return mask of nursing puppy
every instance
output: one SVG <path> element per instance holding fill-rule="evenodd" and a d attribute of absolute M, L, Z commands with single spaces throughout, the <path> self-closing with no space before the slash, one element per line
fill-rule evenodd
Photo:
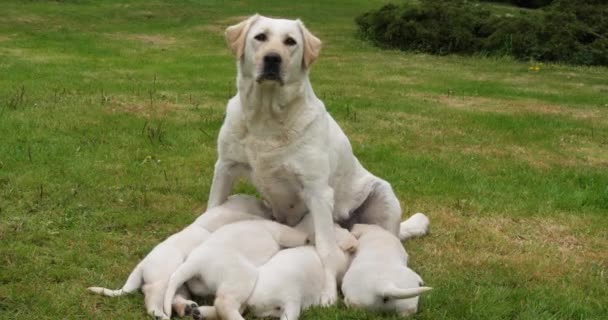
<path fill-rule="evenodd" d="M 275 317 L 284 320 L 297 320 L 301 312 L 310 307 L 320 305 L 322 299 L 321 294 L 324 284 L 324 275 L 323 265 L 314 247 L 309 245 L 300 247 L 282 250 L 260 267 L 258 277 L 254 288 L 246 302 L 247 309 L 257 317 Z M 339 226 L 335 226 L 336 235 L 339 243 L 343 244 L 342 250 L 348 255 L 355 251 L 358 243 L 352 234 Z M 218 319 L 215 307 L 202 306 L 193 310 L 192 315 L 195 320 L 208 319 Z M 346 271 L 347 263 L 340 268 Z M 302 228 L 307 228 L 304 224 Z M 298 227 L 302 226 L 301 222 Z"/>
<path fill-rule="evenodd" d="M 343 278 L 342 289 L 346 305 L 350 307 L 358 307 L 381 311 L 395 311 L 404 316 L 408 316 L 417 312 L 418 296 L 432 288 L 420 286 L 424 283 L 420 276 L 406 266 L 408 257 L 400 241 L 394 235 L 375 225 L 356 224 L 350 232 L 359 239 L 359 246 L 351 264 Z"/>
<path fill-rule="evenodd" d="M 214 305 L 220 318 L 225 320 L 238 319 L 243 319 L 241 314 L 244 304 L 254 288 L 258 274 L 258 267 L 265 263 L 283 247 L 292 247 L 304 245 L 308 242 L 307 235 L 292 228 L 272 221 L 265 220 L 237 222 L 220 228 L 208 237 L 206 241 L 192 251 L 184 263 L 178 267 L 171 277 L 164 297 L 164 311 L 169 317 L 171 313 L 171 304 L 178 289 L 185 283 L 191 280 L 195 281 L 196 285 L 195 293 L 199 295 L 216 295 Z"/>
<path fill-rule="evenodd" d="M 298 20 L 273 19 L 255 15 L 226 29 L 226 40 L 237 60 L 237 94 L 228 102 L 225 119 L 218 136 L 218 155 L 209 200 L 210 207 L 221 204 L 231 192 L 235 180 L 241 176 L 249 177 L 259 193 L 269 202 L 277 221 L 293 226 L 308 212 L 314 217 L 316 247 L 326 272 L 326 284 L 323 295 L 324 304 L 330 304 L 337 299 L 336 276 L 338 267 L 343 265 L 345 256 L 336 244 L 333 221 L 348 221 L 348 224 L 361 223 L 377 224 L 398 236 L 401 216 L 400 205 L 389 183 L 368 172 L 355 157 L 348 139 L 313 91 L 308 75 L 311 66 L 318 56 L 322 43 Z"/>
<path fill-rule="evenodd" d="M 237 221 L 270 218 L 270 212 L 260 201 L 253 197 L 244 195 L 233 195 L 225 203 L 220 206 L 212 208 L 200 216 L 190 225 L 181 231 L 171 236 L 156 246 L 134 269 L 121 289 L 114 290 L 98 287 L 89 287 L 88 291 L 109 296 L 119 296 L 130 293 L 140 288 L 145 296 L 145 303 L 148 314 L 157 317 L 163 317 L 163 302 L 165 291 L 171 275 L 183 262 L 193 249 L 205 241 L 211 233 L 222 226 Z M 188 315 L 193 307 L 197 307 L 196 303 L 190 300 L 188 290 L 180 286 L 172 302 L 173 307 L 180 316 Z"/>

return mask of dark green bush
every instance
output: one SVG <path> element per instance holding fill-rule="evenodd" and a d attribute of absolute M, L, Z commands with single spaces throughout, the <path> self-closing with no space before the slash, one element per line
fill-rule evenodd
<path fill-rule="evenodd" d="M 524 60 L 554 61 L 585 65 L 608 65 L 608 4 L 602 0 L 556 0 L 547 8 L 530 12 L 523 12 L 517 16 L 492 14 L 486 7 L 470 1 L 460 0 L 428 0 L 415 4 L 405 4 L 400 6 L 389 4 L 377 10 L 368 12 L 356 18 L 356 22 L 362 35 L 380 46 L 442 55 L 451 53 L 508 55 Z"/>
<path fill-rule="evenodd" d="M 530 8 L 538 8 L 550 5 L 553 1 L 554 0 L 480 0 L 483 2 L 489 2 L 506 3 L 514 5 L 519 7 Z"/>

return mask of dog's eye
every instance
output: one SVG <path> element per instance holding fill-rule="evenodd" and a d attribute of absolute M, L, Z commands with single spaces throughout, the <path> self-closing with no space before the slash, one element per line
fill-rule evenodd
<path fill-rule="evenodd" d="M 259 41 L 263 42 L 267 40 L 267 36 L 263 33 L 261 33 L 257 35 L 253 38 Z"/>
<path fill-rule="evenodd" d="M 285 45 L 292 46 L 296 45 L 298 43 L 291 37 L 289 37 L 285 39 L 284 42 Z"/>

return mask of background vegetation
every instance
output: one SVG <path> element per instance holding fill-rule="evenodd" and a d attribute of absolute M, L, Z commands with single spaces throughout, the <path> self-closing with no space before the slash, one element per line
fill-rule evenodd
<path fill-rule="evenodd" d="M 281 1 L 230 2 L 218 1 L 14 1 L 3 1 L 0 16 L 0 319 L 146 319 L 141 293 L 114 299 L 89 294 L 84 289 L 92 284 L 119 288 L 137 262 L 157 243 L 191 222 L 205 208 L 215 157 L 215 142 L 228 97 L 235 93 L 235 63 L 223 40 L 223 29 L 253 13 L 302 19 L 325 45 L 310 74 L 315 91 L 350 138 L 356 155 L 369 170 L 391 182 L 407 215 L 419 211 L 429 214 L 432 229 L 430 236 L 405 243 L 413 266 L 435 290 L 424 296 L 416 319 L 604 319 L 608 311 L 608 251 L 608 88 L 606 68 L 524 63 L 508 58 L 425 55 L 377 48 L 358 38 L 354 17 L 381 6 L 384 1 L 285 2 Z M 380 315 L 337 307 L 307 311 L 303 319 L 378 319 Z M 510 7 L 492 6 L 492 10 L 518 13 Z M 239 192 L 254 192 L 250 185 L 240 184 Z"/>
<path fill-rule="evenodd" d="M 481 5 L 477 2 L 464 0 L 426 0 L 418 2 L 406 2 L 402 5 L 388 4 L 378 9 L 372 10 L 357 17 L 356 21 L 362 36 L 381 46 L 442 55 L 455 53 L 464 54 L 511 56 L 524 61 L 531 60 L 561 62 L 582 65 L 608 65 L 608 3 L 604 1 L 566 0 L 556 0 L 543 9 L 533 10 L 510 10 L 505 12 L 504 8 L 488 5 Z M 513 1 L 529 7 L 537 7 L 552 1 Z"/>

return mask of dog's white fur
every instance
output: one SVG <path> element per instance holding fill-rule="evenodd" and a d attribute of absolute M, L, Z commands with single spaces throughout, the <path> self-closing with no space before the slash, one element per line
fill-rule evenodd
<path fill-rule="evenodd" d="M 321 43 L 299 20 L 273 19 L 256 15 L 226 30 L 227 43 L 236 56 L 238 69 L 237 80 L 238 93 L 228 102 L 226 116 L 218 137 L 218 156 L 208 203 L 211 207 L 222 204 L 231 191 L 235 180 L 241 176 L 248 176 L 262 196 L 269 202 L 277 221 L 294 226 L 308 211 L 313 215 L 317 251 L 323 262 L 326 275 L 323 305 L 333 303 L 337 298 L 336 271 L 346 258 L 336 244 L 332 221 L 341 221 L 347 224 L 364 223 L 380 225 L 395 235 L 399 235 L 400 205 L 389 183 L 373 175 L 364 168 L 353 154 L 349 140 L 316 96 L 309 81 L 308 73 L 310 66 L 319 54 Z M 264 76 L 265 58 L 268 54 L 280 55 L 280 80 L 267 80 Z"/>
<path fill-rule="evenodd" d="M 236 221 L 261 219 L 270 217 L 270 210 L 264 206 L 262 202 L 252 196 L 240 195 L 233 195 L 224 204 L 210 209 L 195 220 L 192 224 L 158 244 L 134 269 L 121 289 L 115 290 L 98 287 L 89 287 L 88 291 L 109 296 L 120 296 L 134 291 L 141 288 L 145 296 L 145 303 L 148 314 L 157 317 L 164 317 L 163 308 L 163 301 L 166 288 L 171 275 L 184 261 L 193 249 L 205 241 L 211 233 L 222 226 Z M 173 300 L 173 307 L 180 316 L 184 316 L 192 308 L 197 306 L 195 302 L 189 300 L 189 292 L 184 288 L 179 288 L 178 292 Z"/>
<path fill-rule="evenodd" d="M 254 288 L 258 273 L 258 267 L 265 263 L 283 247 L 292 247 L 304 245 L 308 242 L 307 235 L 292 228 L 273 221 L 263 220 L 243 221 L 224 226 L 211 234 L 207 240 L 192 251 L 184 263 L 177 268 L 171 277 L 165 294 L 164 305 L 164 311 L 169 317 L 171 313 L 171 304 L 178 288 L 191 279 L 196 279 L 197 294 L 204 295 L 216 295 L 214 305 L 220 317 L 225 320 L 242 319 L 241 312 L 247 299 Z"/>
<path fill-rule="evenodd" d="M 400 224 L 400 231 L 399 236 L 400 240 L 405 240 L 410 238 L 424 236 L 429 232 L 429 226 L 430 222 L 427 216 L 422 213 L 416 213 Z"/>
<path fill-rule="evenodd" d="M 250 312 L 257 317 L 276 317 L 282 320 L 297 320 L 302 311 L 312 306 L 320 305 L 322 300 L 321 294 L 325 283 L 324 279 L 325 275 L 322 263 L 313 245 L 282 250 L 260 267 L 257 280 L 254 288 L 247 300 L 246 305 Z M 335 224 L 335 230 L 338 242 L 341 248 L 348 257 L 356 250 L 358 243 L 357 239 L 347 230 Z M 218 315 L 215 308 L 211 306 L 202 306 L 192 311 L 194 320 L 207 319 L 217 319 Z M 310 234 L 312 227 L 312 220 L 307 216 L 294 228 Z M 348 266 L 349 261 L 345 260 L 344 265 L 340 266 L 342 274 Z"/>
<path fill-rule="evenodd" d="M 394 311 L 404 316 L 412 315 L 417 312 L 418 296 L 432 288 L 421 286 L 423 282 L 420 276 L 407 266 L 408 256 L 400 241 L 394 235 L 375 225 L 356 224 L 351 231 L 359 240 L 359 246 L 351 264 L 343 278 L 342 289 L 346 305 L 350 307 L 359 307 L 373 310 Z"/>

